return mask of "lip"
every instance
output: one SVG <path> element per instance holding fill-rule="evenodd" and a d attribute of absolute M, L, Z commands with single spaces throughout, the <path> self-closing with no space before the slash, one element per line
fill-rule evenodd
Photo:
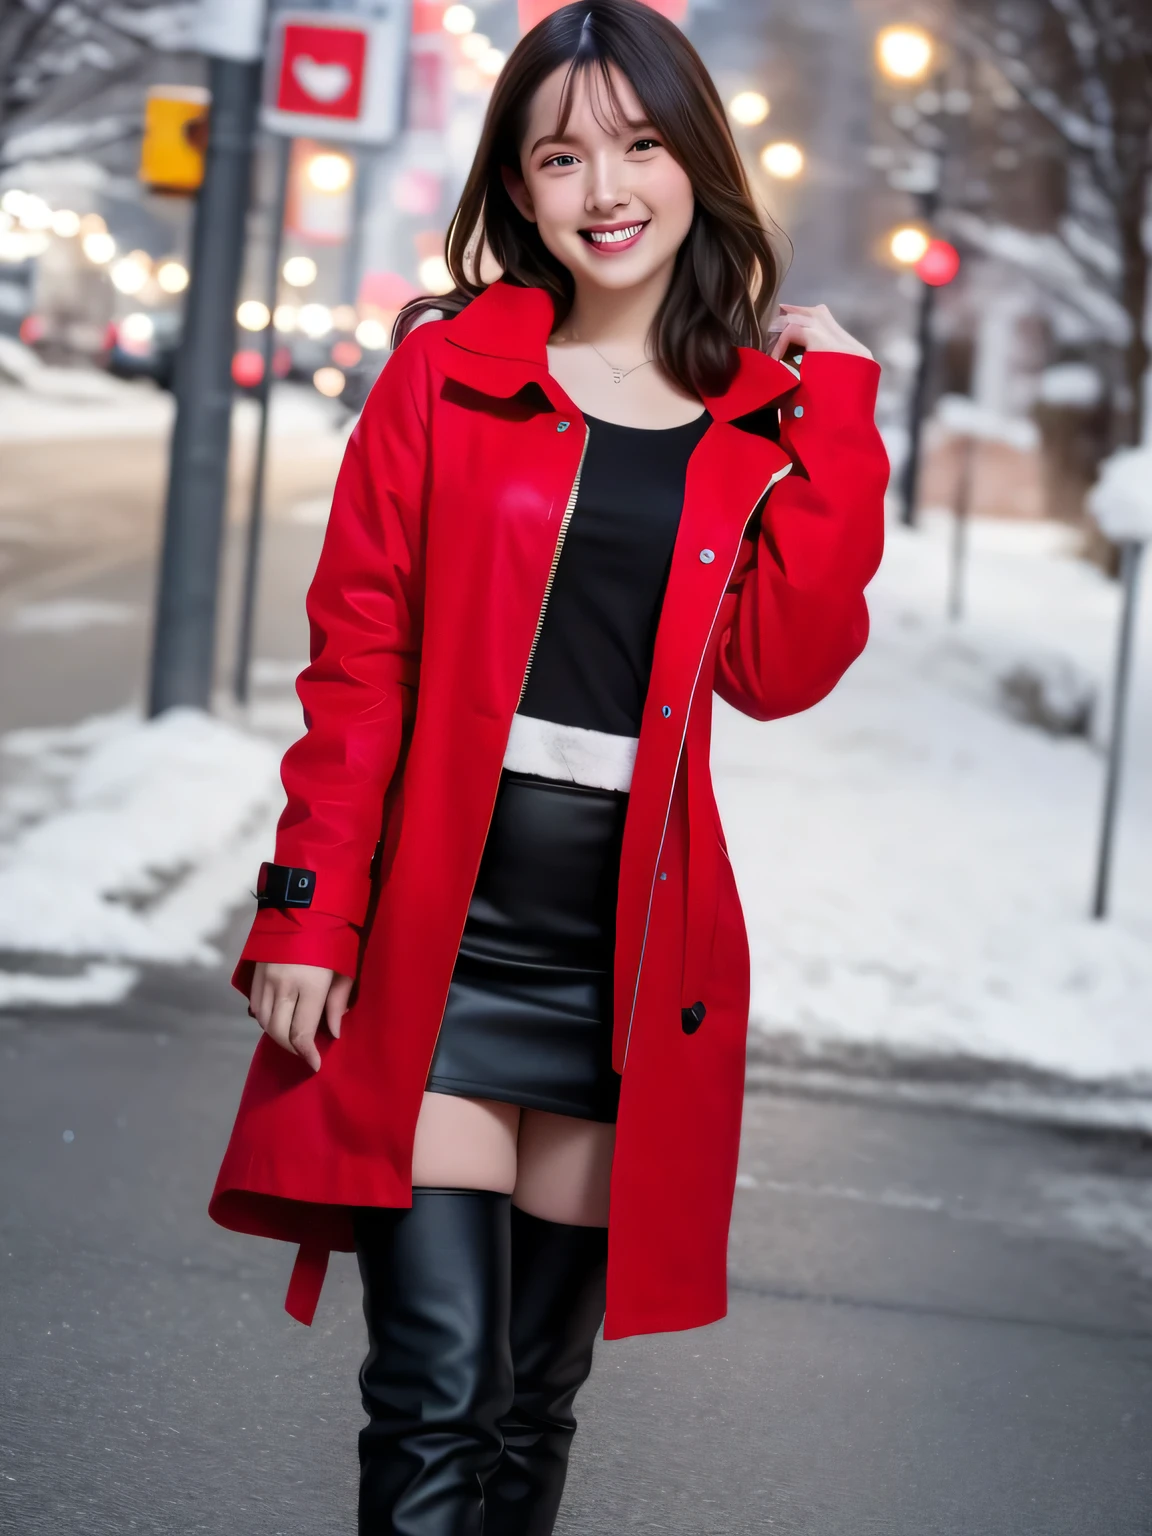
<path fill-rule="evenodd" d="M 588 247 L 601 256 L 610 256 L 633 248 L 642 237 L 650 221 L 634 219 L 607 224 L 600 224 L 582 228 L 579 233 Z M 640 226 L 636 234 L 628 239 L 602 243 L 596 242 L 585 237 L 593 233 L 607 233 L 636 226 Z"/>

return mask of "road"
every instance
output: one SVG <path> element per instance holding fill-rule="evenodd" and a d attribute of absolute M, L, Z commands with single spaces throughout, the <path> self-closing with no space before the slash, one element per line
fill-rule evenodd
<path fill-rule="evenodd" d="M 732 1306 L 725 1322 L 696 1331 L 599 1345 L 560 1536 L 763 1536 L 1146 1536 L 1152 1528 L 1152 1199 L 1152 1150 L 1134 1138 L 1087 1136 L 973 1116 L 786 1094 L 750 1094 L 731 1252 Z M 0 1158 L 4 1167 L 1 1530 L 14 1536 L 336 1536 L 354 1529 L 355 1435 L 361 1421 L 355 1377 L 364 1344 L 353 1258 L 336 1255 L 313 1329 L 300 1328 L 280 1310 L 292 1255 L 286 1247 L 217 1230 L 204 1213 L 253 1042 L 252 1026 L 222 971 L 153 973 L 118 1010 L 7 1015 L 0 1038 Z"/>
<path fill-rule="evenodd" d="M 749 1096 L 732 1243 L 730 1317 L 707 1330 L 602 1345 L 583 1402 L 583 1422 L 560 1536 L 1150 1536 L 1152 1522 L 1152 1146 L 1148 1141 L 850 1096 L 829 1077 L 807 1090 L 761 1071 Z M 252 1025 L 218 970 L 153 969 L 119 1008 L 0 1015 L 3 1309 L 0 1333 L 0 1531 L 6 1536 L 339 1536 L 354 1529 L 356 1374 L 364 1344 L 354 1261 L 335 1258 L 314 1328 L 301 1329 L 281 1311 L 291 1252 L 215 1229 L 204 1211 L 253 1044 Z M 143 693 L 164 449 L 155 433 L 73 443 L 6 445 L 0 508 L 1 727 L 62 724 L 137 701 Z M 336 433 L 284 431 L 275 459 L 258 643 L 257 724 L 285 730 L 285 683 L 305 647 L 301 599 L 319 544 L 321 503 L 340 454 Z M 226 671 L 240 523 L 232 522 L 222 628 L 222 679 Z M 234 954 L 246 919 L 241 912 L 220 947 Z M 246 471 L 241 452 L 233 491 L 241 509 Z"/>

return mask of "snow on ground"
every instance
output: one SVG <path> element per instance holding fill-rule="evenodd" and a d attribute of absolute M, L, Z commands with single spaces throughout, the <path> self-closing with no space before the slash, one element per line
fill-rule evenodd
<path fill-rule="evenodd" d="M 279 800 L 278 750 L 268 742 L 195 710 L 179 709 L 145 723 L 129 712 L 91 719 L 73 727 L 17 730 L 0 739 L 8 780 L 0 801 L 0 949 L 45 955 L 213 964 L 225 958 L 209 941 L 254 880 L 254 872 L 272 845 Z M 124 982 L 123 972 L 95 966 L 84 979 L 6 975 L 0 1001 L 42 1002 L 95 1001 Z M 76 998 L 69 997 L 65 981 L 72 980 Z"/>
<path fill-rule="evenodd" d="M 15 385 L 0 383 L 0 442 L 71 440 L 94 437 L 152 437 L 170 432 L 174 411 L 173 397 L 145 380 L 128 382 L 94 370 L 56 370 L 52 372 L 69 376 L 77 393 L 72 396 L 40 394 Z M 350 424 L 347 411 L 306 385 L 285 382 L 273 391 L 269 428 L 274 436 L 296 435 L 303 432 L 345 430 Z M 233 420 L 238 441 L 247 442 L 256 434 L 257 402 L 244 397 L 235 403 Z"/>
<path fill-rule="evenodd" d="M 1024 1066 L 1083 1080 L 1152 1078 L 1152 821 L 1145 798 L 1130 793 L 1123 808 L 1113 919 L 1101 924 L 1087 920 L 1104 763 L 1098 747 L 1020 724 L 1004 714 L 996 680 L 1023 658 L 1065 656 L 1101 683 L 1108 675 L 1118 604 L 1117 588 L 1069 553 L 1068 534 L 1048 524 L 975 523 L 968 618 L 952 625 L 943 618 L 948 526 L 939 516 L 921 533 L 892 528 L 884 566 L 870 593 L 874 632 L 868 650 L 829 699 L 803 716 L 763 726 L 718 706 L 714 755 L 717 790 L 751 934 L 754 1024 L 810 1059 L 873 1046 L 916 1057 L 968 1057 Z M 1145 622 L 1141 663 L 1146 693 L 1152 650 Z"/>

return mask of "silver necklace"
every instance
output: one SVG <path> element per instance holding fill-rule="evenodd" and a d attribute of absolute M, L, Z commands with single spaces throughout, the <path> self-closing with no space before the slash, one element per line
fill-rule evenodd
<path fill-rule="evenodd" d="M 631 373 L 655 360 L 648 357 L 642 362 L 627 369 L 623 369 L 611 363 L 594 343 L 587 343 L 592 347 L 611 370 L 613 383 L 619 385 Z"/>

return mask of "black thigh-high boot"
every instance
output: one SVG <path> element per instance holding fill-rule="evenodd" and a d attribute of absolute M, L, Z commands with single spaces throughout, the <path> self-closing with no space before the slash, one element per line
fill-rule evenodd
<path fill-rule="evenodd" d="M 540 1219 L 512 1207 L 512 1305 L 511 1340 L 515 1387 L 512 1407 L 502 1418 L 504 1452 L 485 1482 L 484 1536 L 551 1536 L 564 1489 L 569 1452 L 576 1428 L 573 1401 L 591 1368 L 594 1341 L 604 1316 L 607 1261 L 607 1229 L 573 1226 Z"/>
<path fill-rule="evenodd" d="M 411 1209 L 358 1208 L 353 1221 L 362 1282 L 370 1348 L 360 1373 L 363 1405 L 371 1420 L 359 1436 L 360 1468 L 359 1536 L 481 1536 L 483 1529 L 483 1479 L 499 1459 L 502 1443 L 499 1422 L 510 1406 L 513 1388 L 509 1344 L 510 1268 L 510 1196 L 487 1191 L 417 1188 Z"/>

